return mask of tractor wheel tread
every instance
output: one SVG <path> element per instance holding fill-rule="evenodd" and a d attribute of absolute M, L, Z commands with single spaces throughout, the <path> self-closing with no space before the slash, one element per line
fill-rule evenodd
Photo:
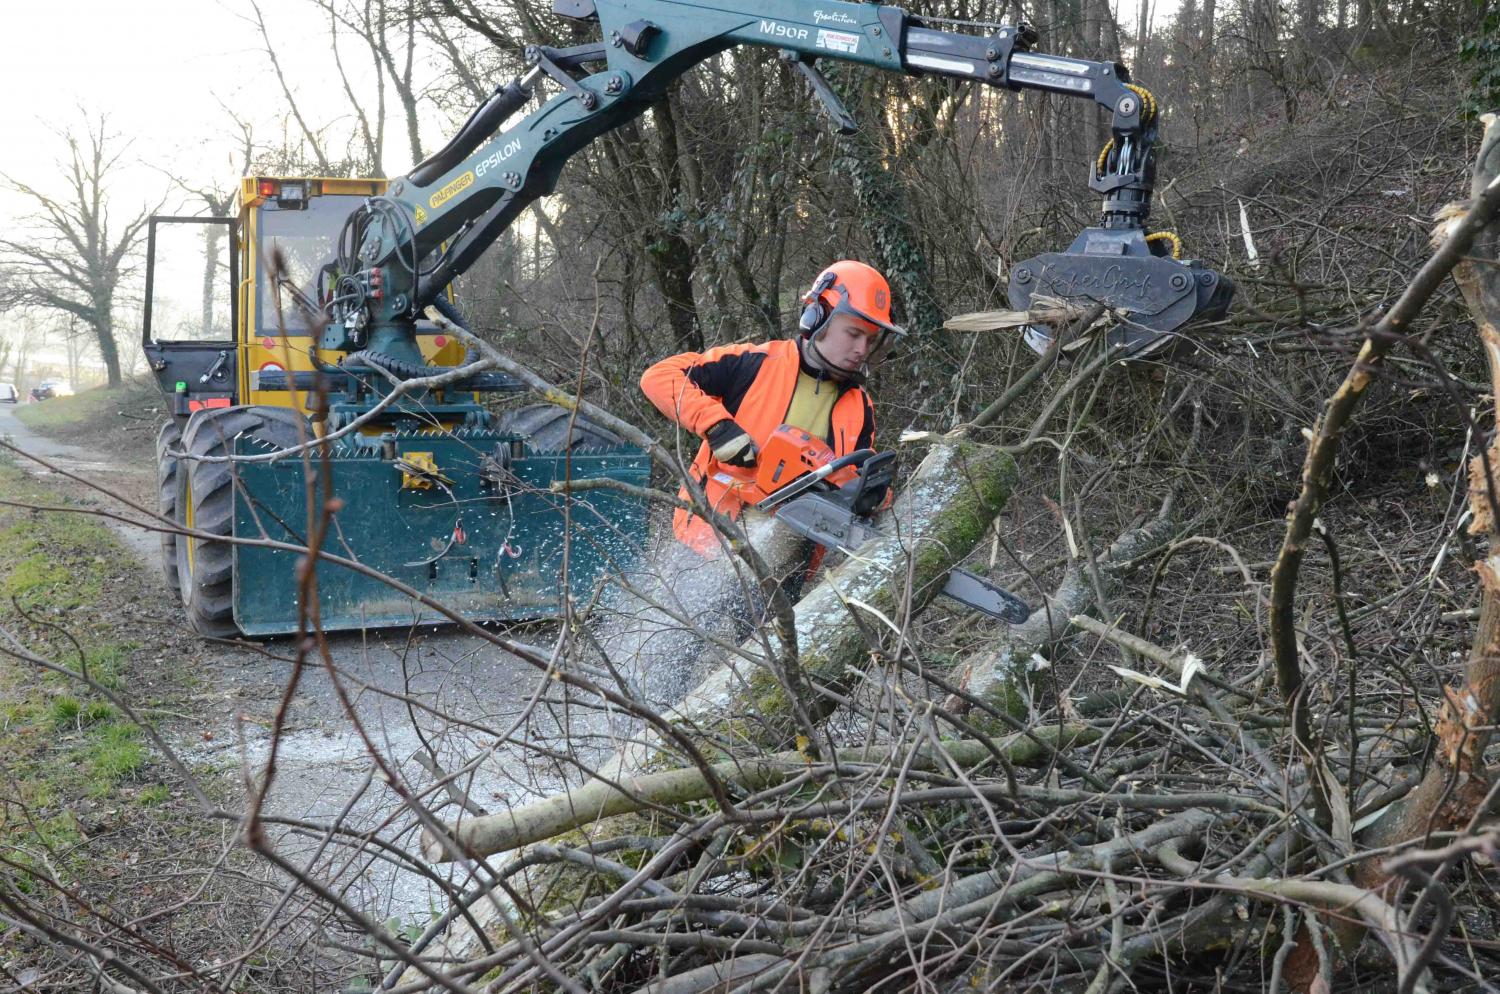
<path fill-rule="evenodd" d="M 626 442 L 618 434 L 580 414 L 574 419 L 573 412 L 564 407 L 548 404 L 533 404 L 503 413 L 497 425 L 499 431 L 517 434 L 526 438 L 528 448 L 534 453 L 573 452 L 577 453 L 603 451 L 623 446 Z"/>
<path fill-rule="evenodd" d="M 180 449 L 182 437 L 181 427 L 176 420 L 169 418 L 159 431 L 156 443 L 156 454 L 158 493 L 158 510 L 165 519 L 181 525 L 181 519 L 177 512 L 178 460 L 170 450 Z M 170 531 L 162 531 L 159 537 L 163 574 L 170 591 L 180 596 L 180 578 L 177 556 L 177 535 Z"/>
<path fill-rule="evenodd" d="M 177 560 L 189 622 L 202 635 L 230 638 L 240 633 L 233 617 L 234 591 L 234 567 L 233 544 L 202 539 L 192 545 L 193 561 L 189 564 L 184 542 Z M 192 457 L 221 457 L 230 453 L 235 437 L 248 433 L 283 449 L 299 444 L 306 424 L 300 412 L 285 408 L 250 406 L 206 411 L 194 416 L 183 433 L 183 450 Z M 177 490 L 179 500 L 190 492 L 195 530 L 228 537 L 233 531 L 235 475 L 229 463 L 192 461 L 185 464 Z"/>

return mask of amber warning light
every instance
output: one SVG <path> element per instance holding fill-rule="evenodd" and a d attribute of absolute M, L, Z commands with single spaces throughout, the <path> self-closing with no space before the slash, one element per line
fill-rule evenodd
<path fill-rule="evenodd" d="M 277 184 L 274 180 L 260 180 L 258 186 L 258 194 L 262 197 L 274 197 L 277 193 L 278 189 Z"/>

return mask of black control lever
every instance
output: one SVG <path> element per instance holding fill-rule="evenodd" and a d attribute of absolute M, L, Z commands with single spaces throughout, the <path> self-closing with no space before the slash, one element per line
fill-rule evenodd
<path fill-rule="evenodd" d="M 858 124 L 843 105 L 827 80 L 811 62 L 805 61 L 796 53 L 784 49 L 781 54 L 784 60 L 792 63 L 807 81 L 833 123 L 838 134 L 848 136 L 858 133 Z"/>
<path fill-rule="evenodd" d="M 226 350 L 218 353 L 216 360 L 199 378 L 199 384 L 206 384 L 212 379 L 218 378 L 230 359 L 230 352 Z"/>

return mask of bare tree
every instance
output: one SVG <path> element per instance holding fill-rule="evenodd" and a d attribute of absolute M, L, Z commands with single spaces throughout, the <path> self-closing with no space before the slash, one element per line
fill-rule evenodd
<path fill-rule="evenodd" d="M 313 153 L 322 175 L 333 175 L 333 167 L 324 149 L 324 137 L 321 131 L 313 129 L 299 107 L 270 37 L 264 16 L 258 4 L 251 0 L 251 8 L 254 13 L 254 21 L 264 43 L 264 50 L 270 62 L 291 113 Z"/>
<path fill-rule="evenodd" d="M 329 15 L 331 32 L 336 36 L 340 24 L 354 33 L 365 43 L 376 71 L 377 110 L 373 136 L 362 102 L 356 96 L 340 63 L 339 68 L 344 87 L 359 120 L 367 144 L 375 145 L 383 140 L 385 108 L 385 83 L 388 78 L 402 106 L 411 161 L 415 164 L 423 158 L 420 136 L 418 106 L 419 93 L 413 82 L 417 45 L 416 31 L 417 17 L 414 7 L 389 4 L 381 0 L 314 0 Z"/>
<path fill-rule="evenodd" d="M 107 187 L 126 146 L 117 147 L 103 114 L 85 128 L 85 136 L 64 135 L 70 153 L 60 170 L 69 188 L 64 196 L 56 196 L 6 175 L 6 185 L 29 199 L 35 207 L 36 235 L 29 240 L 3 239 L 0 245 L 16 275 L 5 290 L 5 302 L 62 312 L 79 319 L 94 336 L 111 386 L 121 383 L 119 352 L 114 335 L 113 311 L 120 286 L 130 271 L 129 260 L 139 241 L 152 210 L 144 207 L 116 227 L 110 218 Z"/>

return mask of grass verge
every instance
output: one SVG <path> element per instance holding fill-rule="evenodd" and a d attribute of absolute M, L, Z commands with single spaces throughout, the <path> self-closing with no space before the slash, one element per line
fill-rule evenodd
<path fill-rule="evenodd" d="M 149 467 L 154 459 L 154 445 L 158 429 L 166 417 L 164 402 L 155 381 L 149 377 L 130 380 L 117 388 L 95 388 L 75 395 L 20 405 L 14 409 L 16 418 L 26 427 L 48 437 L 110 455 L 122 464 Z"/>
<path fill-rule="evenodd" d="M 145 729 L 121 710 L 124 703 L 149 723 L 174 710 L 190 689 L 191 672 L 168 651 L 175 635 L 147 628 L 137 607 L 151 582 L 106 526 L 85 515 L 38 511 L 25 507 L 69 503 L 53 482 L 25 475 L 13 462 L 0 458 L 0 649 L 19 646 L 62 667 L 55 673 L 0 650 L 0 885 L 42 907 L 56 898 L 57 888 L 87 887 L 103 879 L 118 885 L 121 907 L 147 891 L 130 883 L 128 869 L 142 864 L 144 855 L 191 849 L 212 827 L 190 820 L 191 803 L 169 767 L 153 749 Z M 47 963 L 55 950 L 0 920 L 0 964 Z M 65 966 L 53 977 L 76 979 Z"/>
<path fill-rule="evenodd" d="M 70 675 L 47 673 L 11 656 L 0 657 L 0 755 L 5 777 L 0 793 L 0 849 L 13 853 L 82 840 L 80 822 L 70 803 L 83 798 L 129 805 L 142 788 L 152 786 L 151 759 L 140 730 L 100 694 Z M 105 601 L 138 568 L 107 528 L 88 517 L 0 506 L 0 623 L 32 651 L 129 698 L 128 673 L 132 656 L 142 645 L 111 623 Z M 0 499 L 26 504 L 58 504 L 64 499 L 47 485 L 22 473 L 12 462 L 0 462 Z"/>

